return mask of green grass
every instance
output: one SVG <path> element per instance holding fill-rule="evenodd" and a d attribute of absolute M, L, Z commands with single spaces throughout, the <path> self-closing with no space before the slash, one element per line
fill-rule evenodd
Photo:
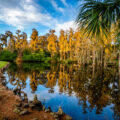
<path fill-rule="evenodd" d="M 7 65 L 8 63 L 9 62 L 1 61 L 0 62 L 0 69 L 1 69 Z"/>

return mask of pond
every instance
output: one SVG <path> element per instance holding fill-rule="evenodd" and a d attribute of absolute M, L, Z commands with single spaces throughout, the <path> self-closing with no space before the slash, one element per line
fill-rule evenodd
<path fill-rule="evenodd" d="M 61 64 L 57 65 L 48 65 L 37 63 L 24 63 L 21 65 L 11 64 L 7 70 L 5 71 L 4 75 L 6 78 L 5 83 L 8 88 L 12 90 L 17 89 L 15 88 L 19 89 L 18 96 L 19 94 L 23 100 L 26 95 L 28 99 L 29 100 L 33 100 L 35 94 L 38 98 L 46 107 L 51 107 L 52 111 L 56 112 L 57 111 L 58 111 L 59 106 L 62 106 L 63 111 L 67 114 L 71 116 L 72 116 L 73 120 L 109 120 L 120 119 L 120 88 L 118 72 L 116 68 L 114 67 L 100 68 L 102 67 L 95 67 L 95 69 L 92 69 L 92 67 L 80 67 L 80 68 L 73 64 L 69 65 L 65 65 Z"/>

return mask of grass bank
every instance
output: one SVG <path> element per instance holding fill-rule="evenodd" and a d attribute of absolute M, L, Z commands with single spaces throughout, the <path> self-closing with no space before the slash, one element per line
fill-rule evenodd
<path fill-rule="evenodd" d="M 1 61 L 0 62 L 0 69 L 1 69 L 7 65 L 8 63 L 9 62 Z"/>

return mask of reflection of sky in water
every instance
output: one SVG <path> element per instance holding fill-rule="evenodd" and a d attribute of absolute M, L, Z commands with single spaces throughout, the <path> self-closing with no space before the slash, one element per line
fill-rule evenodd
<path fill-rule="evenodd" d="M 38 99 L 42 101 L 43 105 L 44 103 L 46 107 L 50 106 L 52 109 L 52 110 L 56 112 L 58 110 L 59 106 L 62 106 L 63 110 L 66 114 L 68 114 L 74 118 L 74 120 L 112 120 L 113 118 L 113 112 L 111 108 L 115 105 L 112 104 L 107 106 L 103 109 L 102 113 L 98 114 L 94 113 L 96 112 L 96 107 L 92 110 L 90 110 L 90 106 L 89 102 L 86 103 L 88 107 L 87 106 L 85 115 L 83 112 L 83 108 L 81 104 L 80 106 L 78 103 L 79 102 L 76 96 L 73 93 L 71 96 L 67 96 L 69 95 L 64 93 L 60 94 L 59 93 L 59 88 L 57 84 L 54 88 L 54 93 L 50 93 L 47 91 L 51 88 L 47 88 L 43 85 L 38 85 L 37 89 L 35 93 L 32 93 L 31 87 L 30 86 L 30 82 L 29 78 L 27 78 L 26 83 L 26 88 L 23 89 L 23 90 L 27 95 L 29 100 L 33 100 L 34 95 L 37 94 Z M 15 87 L 8 82 L 7 84 L 7 87 L 11 88 L 9 89 L 14 89 Z M 5 73 L 5 75 L 7 79 L 7 81 L 9 81 L 9 79 L 7 73 Z"/>

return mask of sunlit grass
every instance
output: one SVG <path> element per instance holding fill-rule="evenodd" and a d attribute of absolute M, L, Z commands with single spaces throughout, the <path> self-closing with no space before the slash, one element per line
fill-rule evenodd
<path fill-rule="evenodd" d="M 1 61 L 0 62 L 0 69 L 7 65 L 8 63 L 9 62 Z"/>

